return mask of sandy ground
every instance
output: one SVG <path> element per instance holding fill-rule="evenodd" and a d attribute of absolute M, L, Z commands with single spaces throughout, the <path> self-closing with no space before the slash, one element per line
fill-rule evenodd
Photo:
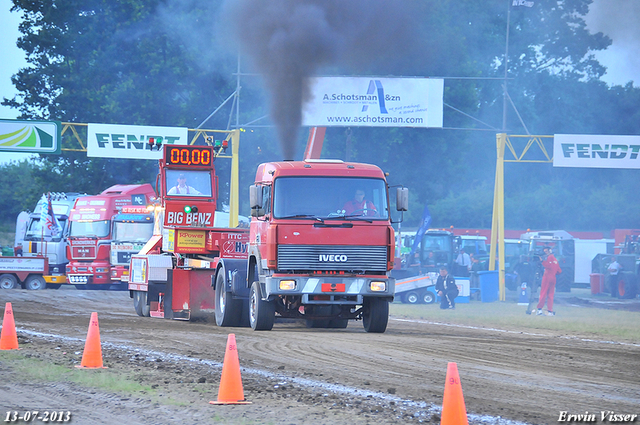
<path fill-rule="evenodd" d="M 13 290 L 0 292 L 0 312 L 7 301 L 12 302 L 21 350 L 19 354 L 70 368 L 80 363 L 91 312 L 98 312 L 104 362 L 108 369 L 86 373 L 119 373 L 152 388 L 148 391 L 126 394 L 87 388 L 65 380 L 41 382 L 24 376 L 0 355 L 0 413 L 31 410 L 71 412 L 73 424 L 197 424 L 220 423 L 257 424 L 362 424 L 439 423 L 447 362 L 457 362 L 470 423 L 531 424 L 556 424 L 562 411 L 573 414 L 595 413 L 600 424 L 600 411 L 640 415 L 640 341 L 600 341 L 553 331 L 523 332 L 517 329 L 491 329 L 391 318 L 386 334 L 366 334 L 360 322 L 352 322 L 343 330 L 308 329 L 299 321 L 277 322 L 271 332 L 255 332 L 248 328 L 220 328 L 205 322 L 187 322 L 137 317 L 127 292 L 60 290 L 38 291 Z M 208 402 L 217 398 L 222 363 L 229 332 L 236 336 L 245 396 L 253 404 L 238 406 L 212 406 Z"/>

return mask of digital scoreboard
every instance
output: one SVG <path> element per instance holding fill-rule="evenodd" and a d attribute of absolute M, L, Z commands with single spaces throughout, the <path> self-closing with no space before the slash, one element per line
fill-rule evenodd
<path fill-rule="evenodd" d="M 195 146 L 173 145 L 165 145 L 165 164 L 170 167 L 190 168 L 192 167 L 199 168 L 206 167 L 208 168 L 212 166 L 214 158 L 212 146 Z"/>

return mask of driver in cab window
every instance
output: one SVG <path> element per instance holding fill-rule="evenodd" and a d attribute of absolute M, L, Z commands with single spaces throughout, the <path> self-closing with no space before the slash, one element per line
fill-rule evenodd
<path fill-rule="evenodd" d="M 169 189 L 167 193 L 169 195 L 201 195 L 202 193 L 196 189 L 191 186 L 187 185 L 187 180 L 185 175 L 181 173 L 177 179 L 177 184 Z"/>
<path fill-rule="evenodd" d="M 345 215 L 375 216 L 377 212 L 376 208 L 372 202 L 365 199 L 365 192 L 361 189 L 357 189 L 353 199 L 345 203 L 344 207 Z"/>

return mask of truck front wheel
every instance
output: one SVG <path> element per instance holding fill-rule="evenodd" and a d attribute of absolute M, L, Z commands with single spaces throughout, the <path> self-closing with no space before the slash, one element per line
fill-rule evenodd
<path fill-rule="evenodd" d="M 389 312 L 389 304 L 388 300 L 376 297 L 370 297 L 365 299 L 364 303 L 363 318 L 363 324 L 366 332 L 373 333 L 384 333 L 387 327 Z"/>
<path fill-rule="evenodd" d="M 0 276 L 0 288 L 3 289 L 14 289 L 18 287 L 18 282 L 16 277 L 10 274 L 3 274 L 1 275 Z"/>
<path fill-rule="evenodd" d="M 275 319 L 275 303 L 262 299 L 262 296 L 259 282 L 253 282 L 250 292 L 249 309 L 249 317 L 250 325 L 253 330 L 272 330 Z"/>
<path fill-rule="evenodd" d="M 224 270 L 221 270 L 216 277 L 215 292 L 215 314 L 216 324 L 221 327 L 240 326 L 242 308 L 242 301 L 233 299 L 232 294 L 226 291 L 225 278 Z"/>
<path fill-rule="evenodd" d="M 43 277 L 38 275 L 34 275 L 27 278 L 25 282 L 25 288 L 28 290 L 41 290 L 45 289 L 47 285 L 46 282 Z"/>
<path fill-rule="evenodd" d="M 137 314 L 142 317 L 150 317 L 150 307 L 148 303 L 148 292 L 144 291 L 134 291 L 133 294 L 134 307 Z"/>

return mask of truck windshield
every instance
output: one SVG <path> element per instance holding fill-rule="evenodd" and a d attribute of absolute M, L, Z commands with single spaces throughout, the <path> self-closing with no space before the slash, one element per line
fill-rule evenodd
<path fill-rule="evenodd" d="M 430 266 L 444 265 L 448 265 L 451 260 L 450 256 L 453 250 L 451 236 L 447 235 L 435 235 L 425 234 L 422 239 L 421 244 L 424 248 L 421 251 L 421 258 L 422 264 Z"/>
<path fill-rule="evenodd" d="M 210 171 L 206 170 L 189 171 L 179 170 L 166 170 L 166 177 L 165 188 L 167 196 L 183 196 L 208 197 L 212 197 L 212 181 Z"/>
<path fill-rule="evenodd" d="M 100 221 L 72 221 L 70 225 L 70 237 L 94 237 L 103 238 L 109 236 L 110 226 L 110 220 L 102 220 Z"/>
<path fill-rule="evenodd" d="M 29 222 L 26 232 L 24 240 L 32 241 L 36 241 L 42 239 L 42 228 L 40 222 L 40 217 L 32 217 Z M 59 217 L 57 217 L 60 226 L 62 230 L 62 235 L 64 235 L 66 226 L 66 219 L 64 220 Z M 61 238 L 55 238 L 52 240 L 58 240 Z"/>
<path fill-rule="evenodd" d="M 466 239 L 462 238 L 462 247 L 466 253 L 472 253 L 482 255 L 484 255 L 488 253 L 485 240 L 481 239 Z"/>
<path fill-rule="evenodd" d="M 274 183 L 274 218 L 303 218 L 365 220 L 388 220 L 388 213 L 386 185 L 384 180 L 375 178 L 319 177 L 278 177 Z"/>
<path fill-rule="evenodd" d="M 153 222 L 145 222 L 141 223 L 129 222 L 128 223 L 116 222 L 114 225 L 113 240 L 116 242 L 141 242 L 146 243 L 151 237 L 153 233 Z"/>

